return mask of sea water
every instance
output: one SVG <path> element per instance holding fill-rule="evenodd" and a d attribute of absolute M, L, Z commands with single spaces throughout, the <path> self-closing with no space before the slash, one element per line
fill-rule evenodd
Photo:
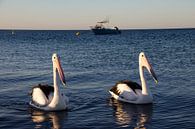
<path fill-rule="evenodd" d="M 1 30 L 0 33 L 0 128 L 6 129 L 49 128 L 69 128 L 76 129 L 78 128 L 93 129 L 136 128 L 159 129 L 177 129 L 175 128 L 186 129 L 195 128 L 195 29 L 169 29 L 167 30 L 122 30 L 122 35 L 95 35 L 89 30 L 81 31 L 79 36 L 75 35 L 76 31 L 68 31 L 15 30 L 13 34 L 11 30 Z M 64 89 L 65 93 L 69 98 L 70 107 L 67 111 L 55 112 L 45 112 L 33 109 L 29 105 L 30 98 L 29 93 L 32 87 L 39 84 L 39 83 L 53 85 L 52 62 L 51 58 L 53 53 L 57 53 L 60 57 L 61 63 L 66 77 L 67 87 L 64 88 L 59 81 L 60 87 Z M 154 98 L 153 104 L 139 105 L 124 103 L 112 99 L 108 91 L 118 81 L 126 79 L 140 83 L 138 64 L 138 54 L 143 51 L 146 54 L 156 74 L 159 81 L 157 85 L 147 71 L 145 71 L 145 76 L 148 87 L 149 86 Z"/>

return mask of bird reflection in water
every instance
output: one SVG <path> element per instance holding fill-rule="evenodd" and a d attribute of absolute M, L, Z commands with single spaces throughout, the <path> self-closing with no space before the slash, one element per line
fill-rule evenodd
<path fill-rule="evenodd" d="M 65 122 L 67 117 L 67 113 L 66 111 L 50 112 L 46 112 L 38 110 L 31 109 L 30 112 L 32 120 L 35 124 L 35 127 L 36 129 L 41 128 L 46 128 L 59 129 L 63 127 L 63 123 Z"/>
<path fill-rule="evenodd" d="M 151 121 L 153 109 L 152 111 L 152 104 L 138 105 L 133 104 L 125 103 L 120 102 L 112 98 L 110 98 L 109 103 L 109 105 L 113 107 L 114 111 L 114 115 L 116 119 L 116 123 L 122 127 L 134 126 L 134 129 L 141 129 L 139 128 L 145 129 L 148 122 L 149 123 Z"/>

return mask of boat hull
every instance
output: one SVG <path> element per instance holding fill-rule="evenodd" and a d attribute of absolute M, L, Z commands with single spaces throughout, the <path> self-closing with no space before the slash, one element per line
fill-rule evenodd
<path fill-rule="evenodd" d="M 120 30 L 112 29 L 92 29 L 93 33 L 96 35 L 109 35 L 107 34 L 112 35 L 121 34 L 121 31 Z"/>

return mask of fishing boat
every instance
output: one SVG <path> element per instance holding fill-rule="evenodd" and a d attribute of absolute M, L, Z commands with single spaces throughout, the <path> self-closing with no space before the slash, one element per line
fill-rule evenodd
<path fill-rule="evenodd" d="M 114 26 L 116 27 L 110 28 L 111 27 L 106 27 L 106 23 L 107 25 L 108 26 L 109 20 L 102 20 L 104 21 L 96 22 L 98 23 L 94 26 L 91 26 L 91 28 L 92 32 L 96 35 L 100 35 L 115 34 L 121 34 L 121 32 L 118 27 Z"/>

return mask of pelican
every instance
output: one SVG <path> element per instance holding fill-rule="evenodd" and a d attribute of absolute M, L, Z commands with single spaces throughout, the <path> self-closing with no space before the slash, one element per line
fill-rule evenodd
<path fill-rule="evenodd" d="M 109 91 L 113 98 L 114 98 L 117 100 L 130 103 L 139 104 L 143 104 L 152 103 L 153 101 L 153 97 L 148 86 L 147 87 L 146 82 L 144 76 L 144 68 L 146 68 L 153 77 L 153 78 L 157 84 L 158 81 L 153 69 L 143 51 L 139 55 L 139 70 L 141 82 L 141 86 L 137 83 L 132 81 L 124 80 L 117 82 Z"/>
<path fill-rule="evenodd" d="M 57 83 L 57 72 L 58 72 L 60 79 L 63 85 L 65 86 L 66 84 L 64 73 L 60 63 L 60 60 L 57 54 L 54 53 L 52 57 L 53 67 L 53 84 L 54 86 L 43 85 L 39 84 L 39 85 L 32 88 L 31 95 L 32 101 L 30 101 L 30 105 L 35 108 L 46 111 L 54 111 L 63 110 L 67 109 L 68 105 L 68 98 L 61 92 L 59 87 Z"/>

